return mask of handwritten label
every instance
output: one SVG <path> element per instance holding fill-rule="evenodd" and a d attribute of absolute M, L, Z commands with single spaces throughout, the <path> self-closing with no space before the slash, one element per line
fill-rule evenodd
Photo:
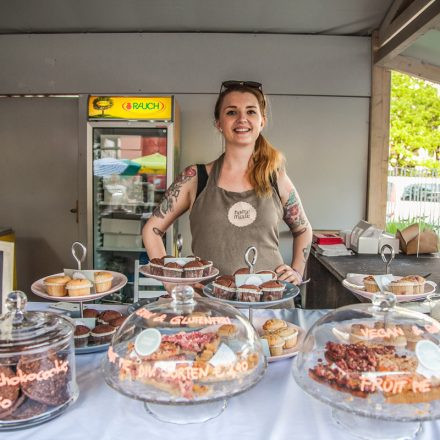
<path fill-rule="evenodd" d="M 361 391 L 369 390 L 369 391 L 373 392 L 377 390 L 394 394 L 402 393 L 407 385 L 411 382 L 411 390 L 415 393 L 425 393 L 431 391 L 431 384 L 429 380 L 425 379 L 420 380 L 413 378 L 414 379 L 385 376 L 387 377 L 378 377 L 363 375 L 361 375 L 361 380 L 360 387 Z"/>
<path fill-rule="evenodd" d="M 187 315 L 187 316 L 180 315 L 178 316 L 174 316 L 169 320 L 170 324 L 178 326 L 181 325 L 188 325 L 192 324 L 199 325 L 214 325 L 231 324 L 231 321 L 229 317 L 225 317 L 217 316 L 219 317 L 200 316 L 196 315 L 196 316 Z M 138 309 L 135 313 L 143 318 L 147 319 L 151 319 L 155 322 L 165 322 L 168 315 L 166 314 L 160 314 L 150 311 L 146 309 Z"/>

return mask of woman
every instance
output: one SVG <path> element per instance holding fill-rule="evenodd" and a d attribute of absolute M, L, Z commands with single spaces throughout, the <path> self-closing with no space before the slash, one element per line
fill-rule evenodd
<path fill-rule="evenodd" d="M 215 161 L 204 166 L 188 166 L 177 178 L 166 192 L 164 198 L 143 229 L 143 240 L 150 259 L 162 257 L 166 252 L 161 238 L 171 224 L 182 214 L 189 209 L 193 254 L 213 262 L 222 274 L 231 274 L 239 268 L 245 267 L 244 254 L 248 246 L 255 246 L 258 251 L 256 270 L 268 269 L 277 271 L 278 279 L 297 284 L 301 283 L 311 244 L 312 230 L 304 211 L 298 194 L 285 171 L 282 153 L 271 146 L 261 133 L 266 123 L 266 102 L 260 83 L 241 81 L 225 81 L 222 85 L 214 110 L 215 125 L 224 138 L 225 152 Z M 279 251 L 278 224 L 281 219 L 287 224 L 294 238 L 293 257 L 290 265 L 284 263 Z"/>

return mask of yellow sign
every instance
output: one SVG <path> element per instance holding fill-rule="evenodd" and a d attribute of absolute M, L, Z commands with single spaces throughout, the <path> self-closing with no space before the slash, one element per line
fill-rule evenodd
<path fill-rule="evenodd" d="M 116 119 L 145 120 L 172 120 L 172 108 L 173 102 L 172 97 L 168 96 L 161 97 L 147 96 L 149 97 L 141 96 L 89 96 L 88 107 L 88 115 L 90 119 Z"/>

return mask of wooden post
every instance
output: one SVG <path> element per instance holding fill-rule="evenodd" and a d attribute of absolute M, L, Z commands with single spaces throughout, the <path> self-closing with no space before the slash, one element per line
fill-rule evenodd
<path fill-rule="evenodd" d="M 387 192 L 389 145 L 390 102 L 391 80 L 391 76 L 390 71 L 382 67 L 375 66 L 373 61 L 375 52 L 378 48 L 378 34 L 376 31 L 372 37 L 372 64 L 371 87 L 370 116 L 369 150 L 368 173 L 367 212 L 367 221 L 381 228 L 385 229 L 386 215 Z"/>

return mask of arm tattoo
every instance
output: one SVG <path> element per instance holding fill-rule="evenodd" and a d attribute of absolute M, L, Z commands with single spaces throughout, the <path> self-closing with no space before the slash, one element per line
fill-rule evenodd
<path fill-rule="evenodd" d="M 292 233 L 293 238 L 296 238 L 301 235 L 307 231 L 307 228 L 301 228 L 303 229 L 293 232 Z"/>
<path fill-rule="evenodd" d="M 284 207 L 284 215 L 283 219 L 293 234 L 300 235 L 306 231 L 307 223 L 303 209 L 301 204 L 298 198 L 295 190 L 293 189 L 290 193 L 287 201 Z M 301 230 L 298 229 L 302 226 Z"/>
<path fill-rule="evenodd" d="M 164 232 L 159 229 L 155 227 L 153 227 L 153 233 L 161 237 L 165 236 L 164 235 Z"/>
<path fill-rule="evenodd" d="M 181 191 L 183 185 L 194 177 L 195 177 L 197 173 L 195 169 L 190 166 L 185 169 L 182 173 L 180 173 L 172 184 L 166 191 L 162 200 L 153 212 L 153 215 L 160 218 L 164 218 L 166 214 L 172 211 Z"/>
<path fill-rule="evenodd" d="M 311 248 L 311 244 L 310 243 L 304 248 L 303 249 L 304 263 L 306 263 L 310 253 Z"/>

